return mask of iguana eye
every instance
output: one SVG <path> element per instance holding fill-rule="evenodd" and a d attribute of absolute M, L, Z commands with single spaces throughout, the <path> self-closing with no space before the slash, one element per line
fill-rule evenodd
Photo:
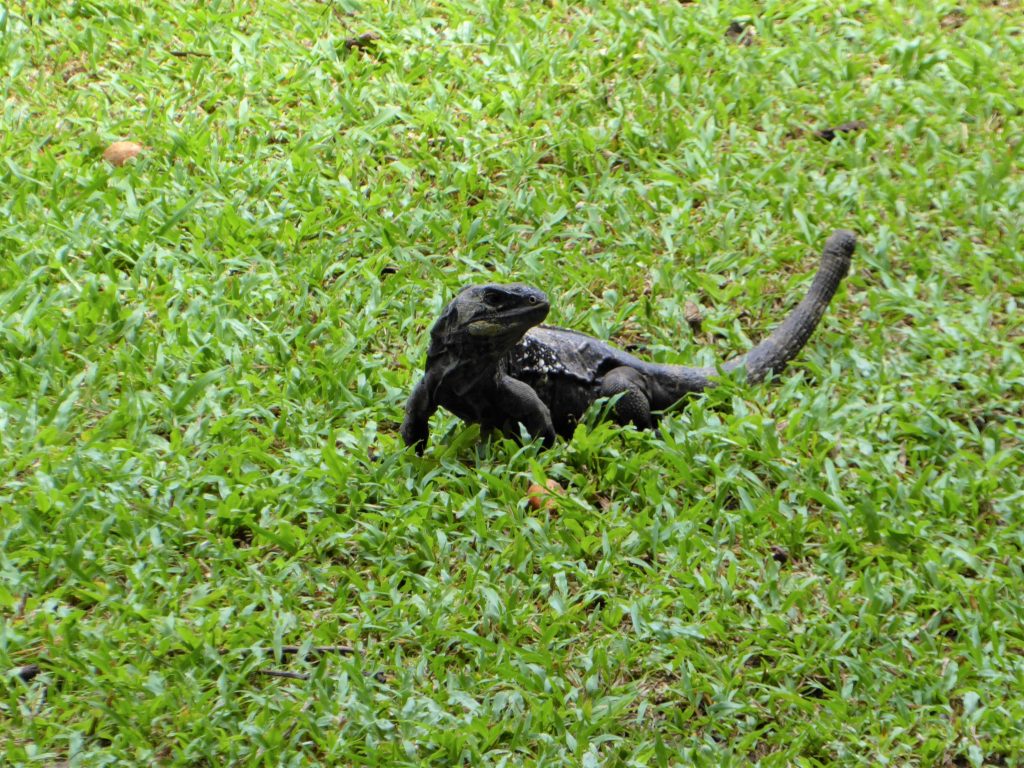
<path fill-rule="evenodd" d="M 484 293 L 484 301 L 491 306 L 500 306 L 503 302 L 505 296 L 504 292 L 498 290 L 490 289 Z"/>
<path fill-rule="evenodd" d="M 536 305 L 537 303 L 537 298 L 534 296 L 530 296 L 528 299 L 528 303 L 531 305 Z"/>

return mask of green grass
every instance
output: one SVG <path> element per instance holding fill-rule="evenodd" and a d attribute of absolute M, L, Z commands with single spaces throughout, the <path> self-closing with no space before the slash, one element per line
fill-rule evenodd
<path fill-rule="evenodd" d="M 1024 294 L 1024 13 L 1019 2 L 904 3 L 370 2 L 27 0 L 0 8 L 0 765 L 433 765 L 437 766 L 1024 765 L 1024 370 L 1020 303 Z M 424 459 L 403 450 L 396 429 L 437 312 L 463 282 L 522 279 L 550 293 L 555 322 L 633 346 L 650 359 L 705 364 L 741 351 L 768 332 L 804 291 L 825 237 L 839 226 L 861 233 L 854 271 L 799 361 L 771 386 L 727 385 L 665 418 L 661 437 L 594 423 L 547 453 L 503 441 L 485 444 L 449 414 L 437 415 Z M 552 510 L 528 507 L 526 487 L 551 477 L 568 489 Z M 136 139 L 148 150 L 119 169 L 100 159 L 106 145 Z M 810 132 L 855 118 L 869 127 L 825 144 Z M 353 654 L 283 654 L 283 645 L 352 645 Z M 694 337 L 683 317 L 686 300 L 703 307 L 705 332 Z M 344 40 L 371 31 L 381 36 L 374 50 L 348 50 Z M 751 22 L 750 46 L 724 35 L 732 20 Z M 42 673 L 25 684 L 12 671 L 36 662 Z M 262 675 L 263 670 L 300 672 L 305 680 Z"/>

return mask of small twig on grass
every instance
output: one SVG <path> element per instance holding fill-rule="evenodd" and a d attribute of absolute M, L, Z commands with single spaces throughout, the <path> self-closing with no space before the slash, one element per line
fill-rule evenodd
<path fill-rule="evenodd" d="M 181 58 L 190 57 L 210 58 L 212 54 L 204 52 L 192 50 L 186 50 L 170 50 L 169 53 L 172 56 Z"/>
<path fill-rule="evenodd" d="M 832 141 L 838 134 L 853 133 L 867 128 L 867 122 L 860 120 L 852 120 L 838 125 L 813 131 L 814 136 L 819 139 L 828 142 Z"/>
<path fill-rule="evenodd" d="M 321 655 L 333 653 L 348 655 L 355 653 L 353 647 L 345 645 L 334 645 L 330 646 L 312 646 L 307 650 L 313 654 Z M 282 655 L 293 655 L 298 653 L 302 650 L 302 646 L 292 645 L 281 646 L 281 651 Z"/>
<path fill-rule="evenodd" d="M 312 646 L 306 651 L 313 655 L 323 655 L 332 653 L 348 655 L 354 653 L 354 649 L 350 646 L 344 645 L 332 645 L 330 646 Z M 256 670 L 258 674 L 266 676 L 299 680 L 309 680 L 311 675 L 283 670 Z M 304 647 L 297 645 L 287 645 L 280 647 L 281 658 L 300 653 Z M 228 653 L 235 649 L 220 649 L 221 654 Z"/>
<path fill-rule="evenodd" d="M 302 673 L 293 672 L 284 670 L 256 670 L 257 673 L 262 675 L 274 677 L 301 680 L 310 680 L 310 675 Z"/>
<path fill-rule="evenodd" d="M 355 654 L 355 648 L 345 645 L 327 645 L 325 646 L 310 646 L 306 652 L 312 655 L 340 654 L 345 655 Z M 216 650 L 221 655 L 226 655 L 238 653 L 254 653 L 256 649 L 252 648 L 237 648 L 221 647 Z M 282 657 L 297 654 L 304 648 L 300 645 L 283 645 L 280 650 Z M 270 649 L 262 648 L 261 650 L 265 651 Z M 178 650 L 179 653 L 184 651 Z"/>

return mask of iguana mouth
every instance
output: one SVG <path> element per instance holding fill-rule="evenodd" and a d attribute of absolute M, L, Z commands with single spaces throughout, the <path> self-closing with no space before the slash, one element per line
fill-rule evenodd
<path fill-rule="evenodd" d="M 549 312 L 549 304 L 537 304 L 503 311 L 500 315 L 484 318 L 470 322 L 466 327 L 470 335 L 481 337 L 496 337 L 506 335 L 520 334 L 543 321 Z"/>

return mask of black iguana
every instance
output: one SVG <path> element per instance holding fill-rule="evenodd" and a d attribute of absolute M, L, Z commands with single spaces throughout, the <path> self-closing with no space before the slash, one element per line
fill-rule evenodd
<path fill-rule="evenodd" d="M 421 454 L 428 437 L 430 417 L 440 405 L 466 421 L 481 424 L 483 429 L 518 436 L 520 423 L 530 435 L 550 447 L 556 434 L 569 438 L 581 416 L 595 400 L 621 394 L 612 413 L 617 422 L 648 429 L 654 426 L 653 412 L 665 410 L 683 397 L 714 385 L 720 371 L 714 367 L 696 368 L 647 362 L 586 334 L 541 324 L 551 307 L 544 292 L 522 284 L 466 286 L 448 305 L 432 329 L 425 370 L 408 401 L 401 434 L 406 445 L 414 445 Z M 745 367 L 748 381 L 755 382 L 780 371 L 805 345 L 849 268 L 857 237 L 848 230 L 836 230 L 823 248 L 820 265 L 807 295 L 775 331 L 745 355 L 722 365 L 723 372 Z"/>

